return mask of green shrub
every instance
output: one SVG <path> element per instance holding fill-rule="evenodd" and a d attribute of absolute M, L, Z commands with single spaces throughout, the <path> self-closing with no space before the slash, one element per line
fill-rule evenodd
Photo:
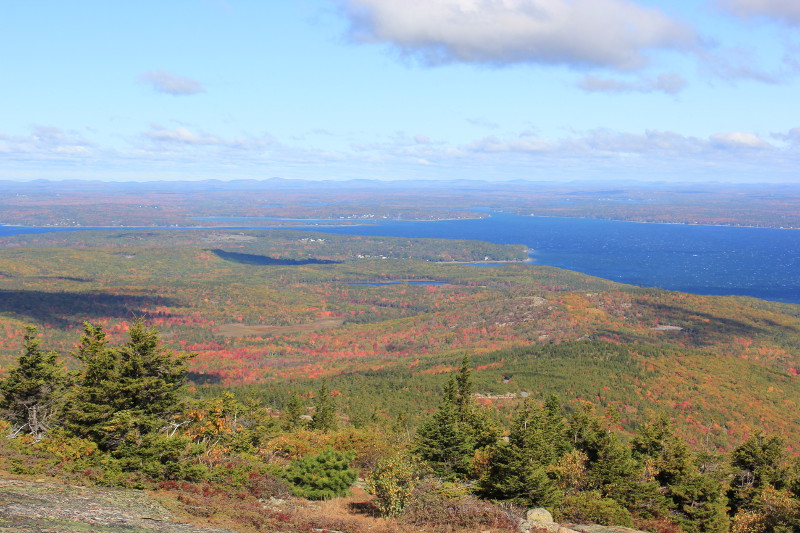
<path fill-rule="evenodd" d="M 633 521 L 630 512 L 619 504 L 616 500 L 602 496 L 598 491 L 586 491 L 564 497 L 562 516 L 569 520 L 582 521 L 606 525 L 633 527 Z"/>
<path fill-rule="evenodd" d="M 318 454 L 304 457 L 293 461 L 287 469 L 286 474 L 287 480 L 293 485 L 293 493 L 301 497 L 314 500 L 330 499 L 336 497 L 347 495 L 350 487 L 355 481 L 357 474 L 350 466 L 353 456 L 352 452 L 347 454 L 338 452 L 329 446 Z"/>
<path fill-rule="evenodd" d="M 367 491 L 375 496 L 375 503 L 381 513 L 387 516 L 396 516 L 402 512 L 406 505 L 411 499 L 418 480 L 418 476 L 414 463 L 405 455 L 398 454 L 379 461 L 375 468 L 368 475 L 366 479 L 367 485 Z"/>

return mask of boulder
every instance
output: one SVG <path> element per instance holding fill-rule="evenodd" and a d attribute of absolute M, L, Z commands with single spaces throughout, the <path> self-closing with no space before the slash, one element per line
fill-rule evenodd
<path fill-rule="evenodd" d="M 537 508 L 533 509 L 529 509 L 526 514 L 526 519 L 528 522 L 537 523 L 537 522 L 552 523 L 554 522 L 552 515 L 547 509 L 543 508 Z"/>
<path fill-rule="evenodd" d="M 519 530 L 525 533 L 570 533 L 560 531 L 563 529 L 558 523 L 548 522 L 532 522 L 524 520 L 519 523 Z"/>

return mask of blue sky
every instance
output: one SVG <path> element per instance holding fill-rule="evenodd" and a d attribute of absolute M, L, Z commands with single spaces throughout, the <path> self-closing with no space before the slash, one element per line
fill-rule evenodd
<path fill-rule="evenodd" d="M 118 2 L 97 0 L 0 0 L 0 179 L 198 180 L 284 177 L 306 179 L 452 179 L 561 181 L 629 179 L 651 181 L 800 182 L 800 2 L 793 0 L 189 0 Z"/>

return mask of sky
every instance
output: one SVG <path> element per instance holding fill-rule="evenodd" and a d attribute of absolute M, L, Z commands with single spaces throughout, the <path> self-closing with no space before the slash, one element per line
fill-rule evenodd
<path fill-rule="evenodd" d="M 187 0 L 116 2 L 101 0 L 0 0 L 0 180 L 81 179 L 124 181 L 281 178 L 327 180 L 367 179 L 584 181 L 745 182 L 800 183 L 800 0 Z"/>

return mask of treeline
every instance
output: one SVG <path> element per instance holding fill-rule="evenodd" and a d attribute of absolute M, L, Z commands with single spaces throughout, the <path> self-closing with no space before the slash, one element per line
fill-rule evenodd
<path fill-rule="evenodd" d="M 589 401 L 567 409 L 556 396 L 522 402 L 510 417 L 476 402 L 472 363 L 466 355 L 444 386 L 436 408 L 413 427 L 406 418 L 361 420 L 357 425 L 340 416 L 337 403 L 341 393 L 326 382 L 282 399 L 280 411 L 258 401 L 239 401 L 228 393 L 198 399 L 185 388 L 186 364 L 192 355 L 164 350 L 155 331 L 139 320 L 131 326 L 126 343 L 111 347 L 103 328 L 88 323 L 72 356 L 79 362 L 77 370 L 65 372 L 58 354 L 42 350 L 35 328 L 27 329 L 18 363 L 0 382 L 0 401 L 8 437 L 0 446 L 3 467 L 14 474 L 55 475 L 74 482 L 173 489 L 186 508 L 203 516 L 227 510 L 250 527 L 265 531 L 308 527 L 290 514 L 267 511 L 258 501 L 291 493 L 303 498 L 326 499 L 344 495 L 359 474 L 364 478 L 378 510 L 396 523 L 437 529 L 491 527 L 512 531 L 517 527 L 513 508 L 546 507 L 557 520 L 619 525 L 661 532 L 797 533 L 800 529 L 800 459 L 789 456 L 786 443 L 776 436 L 753 434 L 726 456 L 709 450 L 697 452 L 674 433 L 669 417 L 660 414 L 641 424 L 632 436 L 622 431 L 614 412 L 601 412 Z M 622 354 L 607 350 L 601 357 L 611 364 Z"/>

